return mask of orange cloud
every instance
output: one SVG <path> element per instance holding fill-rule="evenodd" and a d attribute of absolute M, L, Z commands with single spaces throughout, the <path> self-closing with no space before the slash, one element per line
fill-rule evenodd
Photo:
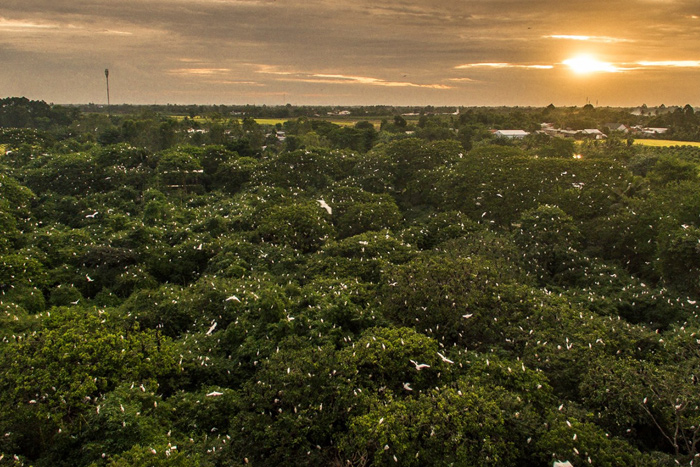
<path fill-rule="evenodd" d="M 540 64 L 530 65 L 518 64 L 498 62 L 487 62 L 483 63 L 471 63 L 459 65 L 454 67 L 456 69 L 483 68 L 509 68 L 532 69 L 551 69 L 555 67 L 552 65 L 538 65 Z"/>
<path fill-rule="evenodd" d="M 168 72 L 172 74 L 187 75 L 211 75 L 225 73 L 232 71 L 227 68 L 180 68 L 178 69 L 172 69 Z"/>
<path fill-rule="evenodd" d="M 542 38 L 551 39 L 573 40 L 576 41 L 585 41 L 606 43 L 635 42 L 628 39 L 603 36 L 577 35 L 554 34 L 556 35 L 546 35 Z"/>

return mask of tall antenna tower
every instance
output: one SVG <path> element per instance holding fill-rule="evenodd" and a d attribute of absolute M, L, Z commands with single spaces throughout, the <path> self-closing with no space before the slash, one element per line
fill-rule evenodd
<path fill-rule="evenodd" d="M 110 105 L 109 84 L 109 70 L 107 69 L 106 68 L 104 72 L 105 74 L 106 80 L 107 100 L 108 109 L 108 113 L 109 115 Z"/>

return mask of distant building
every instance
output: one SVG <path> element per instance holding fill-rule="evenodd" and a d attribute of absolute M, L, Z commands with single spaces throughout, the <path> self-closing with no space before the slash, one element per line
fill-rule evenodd
<path fill-rule="evenodd" d="M 584 137 L 589 138 L 593 138 L 597 140 L 599 140 L 607 138 L 608 137 L 604 133 L 597 129 L 585 129 L 578 132 Z"/>
<path fill-rule="evenodd" d="M 575 130 L 561 129 L 558 132 L 559 135 L 567 137 L 572 137 L 572 138 L 576 137 L 579 133 L 579 132 Z"/>
<path fill-rule="evenodd" d="M 624 133 L 626 134 L 630 132 L 630 127 L 624 124 L 618 123 L 607 123 L 603 125 L 603 126 L 607 128 L 611 131 L 615 131 Z"/>
<path fill-rule="evenodd" d="M 663 134 L 667 132 L 669 128 L 645 128 L 642 130 L 644 134 L 653 135 Z"/>
<path fill-rule="evenodd" d="M 530 133 L 523 130 L 497 130 L 493 132 L 494 136 L 512 139 L 521 139 L 529 135 Z"/>

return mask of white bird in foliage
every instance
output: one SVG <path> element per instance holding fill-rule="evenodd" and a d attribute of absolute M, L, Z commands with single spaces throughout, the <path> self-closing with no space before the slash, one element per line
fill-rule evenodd
<path fill-rule="evenodd" d="M 223 393 L 222 392 L 214 391 L 207 394 L 206 393 L 206 397 L 217 397 L 223 395 Z"/>
<path fill-rule="evenodd" d="M 553 463 L 553 467 L 573 467 L 573 465 L 568 461 L 556 461 Z"/>
<path fill-rule="evenodd" d="M 91 214 L 86 215 L 85 217 L 88 218 L 95 218 L 98 213 L 98 211 L 96 211 Z"/>
<path fill-rule="evenodd" d="M 410 360 L 413 365 L 414 363 L 414 365 L 418 371 L 419 371 L 424 368 L 430 368 L 430 365 L 422 363 L 420 363 L 420 364 L 413 360 Z"/>
<path fill-rule="evenodd" d="M 86 273 L 86 278 L 88 282 L 92 282 L 95 280 L 93 279 L 88 275 Z"/>
<path fill-rule="evenodd" d="M 447 363 L 451 364 L 455 363 L 453 361 L 449 359 L 439 352 L 437 352 L 438 355 L 442 360 L 443 361 Z"/>
<path fill-rule="evenodd" d="M 409 383 L 403 383 L 403 388 L 408 391 L 412 391 L 413 389 L 411 388 Z"/>
<path fill-rule="evenodd" d="M 325 209 L 328 213 L 332 215 L 332 208 L 322 199 L 317 200 L 317 201 L 323 209 Z"/>
<path fill-rule="evenodd" d="M 466 319 L 473 317 L 472 316 L 474 315 L 471 313 L 467 314 L 461 316 Z"/>
<path fill-rule="evenodd" d="M 212 331 L 213 332 L 217 326 L 217 322 L 215 320 L 214 322 L 209 329 L 206 334 L 207 335 L 211 335 Z"/>
<path fill-rule="evenodd" d="M 240 302 L 240 300 L 237 296 L 233 295 L 226 298 L 225 301 L 229 301 L 233 300 L 239 302 Z"/>

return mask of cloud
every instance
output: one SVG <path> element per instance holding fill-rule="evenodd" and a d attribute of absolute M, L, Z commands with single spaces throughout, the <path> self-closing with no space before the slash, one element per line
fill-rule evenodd
<path fill-rule="evenodd" d="M 227 73 L 231 71 L 229 68 L 180 68 L 169 70 L 169 73 L 180 75 L 211 75 L 218 74 Z"/>
<path fill-rule="evenodd" d="M 102 34 L 113 35 L 131 36 L 135 33 L 126 31 L 110 30 L 104 30 L 100 32 L 104 33 Z"/>
<path fill-rule="evenodd" d="M 640 61 L 636 63 L 639 65 L 645 67 L 660 67 L 683 68 L 696 68 L 700 67 L 700 60 L 680 60 L 676 61 Z"/>
<path fill-rule="evenodd" d="M 391 81 L 370 77 L 351 76 L 327 74 L 313 74 L 311 78 L 321 78 L 324 82 L 335 83 L 341 83 L 362 84 L 375 86 L 398 87 L 412 87 L 436 89 L 451 89 L 451 86 L 439 84 L 420 84 L 408 82 Z"/>
<path fill-rule="evenodd" d="M 556 35 L 546 35 L 542 38 L 551 39 L 558 39 L 578 41 L 594 42 L 605 43 L 619 43 L 626 42 L 630 43 L 635 41 L 628 39 L 605 36 L 574 35 L 554 34 Z"/>
<path fill-rule="evenodd" d="M 482 62 L 480 63 L 469 63 L 460 65 L 453 67 L 456 69 L 483 68 L 491 68 L 496 69 L 509 68 L 532 69 L 551 69 L 555 67 L 552 65 L 530 64 L 520 64 L 500 62 Z"/>
<path fill-rule="evenodd" d="M 279 70 L 277 66 L 271 65 L 257 65 L 259 69 L 256 72 L 258 73 L 276 75 L 295 75 L 299 74 L 299 72 Z"/>
<path fill-rule="evenodd" d="M 11 31 L 22 30 L 53 29 L 55 29 L 57 26 L 53 24 L 41 23 L 34 22 L 26 20 L 10 20 L 0 16 L 0 30 L 7 30 Z"/>
<path fill-rule="evenodd" d="M 229 80 L 212 80 L 208 82 L 212 84 L 235 85 L 258 86 L 265 86 L 265 84 L 259 82 L 251 81 Z"/>
<path fill-rule="evenodd" d="M 281 70 L 277 67 L 269 65 L 256 65 L 260 68 L 256 72 L 267 74 L 281 76 L 277 80 L 286 81 L 292 81 L 308 83 L 339 84 L 355 84 L 372 86 L 395 87 L 411 87 L 431 89 L 451 89 L 452 86 L 441 84 L 425 84 L 402 81 L 392 81 L 374 77 L 337 74 L 305 72 L 299 71 Z"/>

